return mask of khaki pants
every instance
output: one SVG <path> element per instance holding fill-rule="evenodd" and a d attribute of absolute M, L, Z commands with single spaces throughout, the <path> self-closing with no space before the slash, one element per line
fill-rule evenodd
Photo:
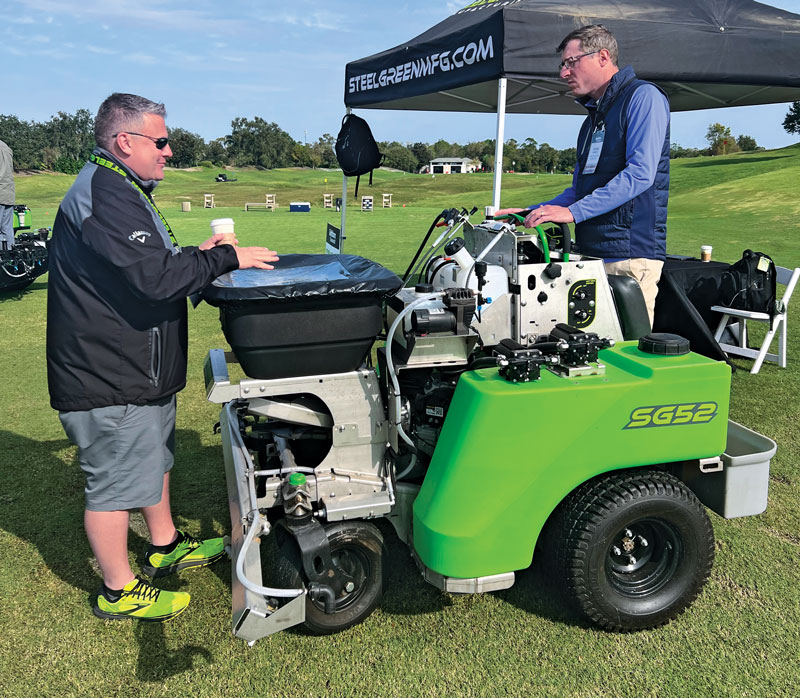
<path fill-rule="evenodd" d="M 653 323 L 655 302 L 658 291 L 658 286 L 663 266 L 663 261 L 641 258 L 634 258 L 617 262 L 605 263 L 605 269 L 607 274 L 626 276 L 633 278 L 638 282 L 644 296 L 651 327 Z"/>

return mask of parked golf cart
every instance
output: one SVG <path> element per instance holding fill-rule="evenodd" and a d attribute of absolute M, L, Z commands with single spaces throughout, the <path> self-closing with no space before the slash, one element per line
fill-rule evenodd
<path fill-rule="evenodd" d="M 408 548 L 425 580 L 448 593 L 480 593 L 509 588 L 540 547 L 571 602 L 596 625 L 615 632 L 655 627 L 677 617 L 697 597 L 711 572 L 715 541 L 705 506 L 727 518 L 757 514 L 765 509 L 772 441 L 728 420 L 730 366 L 693 353 L 681 336 L 649 334 L 642 294 L 633 280 L 606 276 L 602 261 L 571 252 L 567 226 L 530 232 L 509 221 L 470 222 L 470 212 L 452 209 L 437 216 L 402 280 L 373 261 L 349 255 L 284 255 L 274 271 L 240 270 L 221 277 L 203 292 L 206 301 L 220 308 L 221 326 L 233 351 L 211 350 L 204 366 L 208 400 L 222 405 L 220 425 L 231 516 L 233 633 L 249 642 L 300 623 L 316 634 L 340 631 L 364 620 L 378 605 L 384 588 L 384 540 L 373 520 L 385 517 Z M 272 533 L 278 557 L 268 564 L 260 548 Z M 238 361 L 246 377 L 232 382 L 227 365 Z"/>
<path fill-rule="evenodd" d="M 47 242 L 50 232 L 50 228 L 42 228 L 32 231 L 30 208 L 25 205 L 15 205 L 13 211 L 14 220 L 13 227 L 15 235 L 14 244 L 9 250 L 4 240 L 0 249 L 0 293 L 20 291 L 31 285 L 36 278 L 48 271 L 48 259 Z"/>

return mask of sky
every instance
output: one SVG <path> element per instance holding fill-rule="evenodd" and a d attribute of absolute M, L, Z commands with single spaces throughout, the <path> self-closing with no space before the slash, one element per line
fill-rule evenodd
<path fill-rule="evenodd" d="M 468 0 L 415 0 L 407 2 L 380 0 L 147 0 L 0 0 L 0 65 L 4 66 L 0 114 L 12 114 L 23 120 L 45 121 L 60 111 L 71 113 L 84 107 L 94 114 L 102 100 L 112 92 L 132 92 L 166 104 L 168 126 L 185 128 L 208 140 L 227 135 L 233 118 L 259 116 L 278 125 L 298 141 L 313 142 L 326 132 L 336 136 L 344 112 L 344 64 L 406 42 L 468 4 Z M 457 113 L 362 110 L 377 140 L 432 143 L 440 139 L 462 143 L 495 137 L 495 115 Z M 782 147 L 799 141 L 781 127 L 790 105 L 784 104 L 674 113 L 671 140 L 685 147 L 704 147 L 707 125 L 718 122 L 731 127 L 733 135 L 751 135 L 765 148 Z M 560 149 L 573 147 L 581 116 L 508 115 L 504 137 L 522 141 L 530 137 Z M 800 14 L 800 0 L 780 0 L 770 4 Z"/>

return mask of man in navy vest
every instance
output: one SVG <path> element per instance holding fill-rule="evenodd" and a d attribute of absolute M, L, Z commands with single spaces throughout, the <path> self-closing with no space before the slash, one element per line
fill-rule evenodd
<path fill-rule="evenodd" d="M 581 128 L 577 144 L 577 159 L 572 185 L 555 198 L 531 208 L 523 223 L 527 228 L 548 222 L 575 223 L 576 242 L 581 254 L 604 259 L 607 273 L 634 277 L 642 288 L 652 326 L 657 287 L 666 253 L 666 225 L 669 179 L 669 103 L 664 93 L 655 85 L 638 79 L 630 65 L 619 70 L 617 41 L 603 25 L 591 25 L 577 29 L 566 36 L 556 50 L 561 53 L 560 75 L 567 83 L 577 101 L 587 109 L 588 115 Z M 521 211 L 525 209 L 503 209 L 496 214 Z"/>

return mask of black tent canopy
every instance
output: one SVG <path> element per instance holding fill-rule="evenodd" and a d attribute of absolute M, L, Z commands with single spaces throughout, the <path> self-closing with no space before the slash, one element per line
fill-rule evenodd
<path fill-rule="evenodd" d="M 750 0 L 476 0 L 412 40 L 386 51 L 346 64 L 345 106 L 354 108 L 497 112 L 497 123 L 493 207 L 499 207 L 505 113 L 584 114 L 559 76 L 556 46 L 569 32 L 584 25 L 602 23 L 613 32 L 620 46 L 620 65 L 632 64 L 639 77 L 656 83 L 668 94 L 672 111 L 787 102 L 800 99 L 800 16 Z"/>
<path fill-rule="evenodd" d="M 638 76 L 656 83 L 668 94 L 673 111 L 786 102 L 800 99 L 800 15 L 749 0 L 576 0 L 477 0 L 410 41 L 346 65 L 345 100 L 346 107 L 446 111 L 496 112 L 499 107 L 497 79 L 507 78 L 506 113 L 584 114 L 558 76 L 557 44 L 570 31 L 586 24 L 604 23 L 615 35 L 620 46 L 620 65 L 633 64 Z"/>

